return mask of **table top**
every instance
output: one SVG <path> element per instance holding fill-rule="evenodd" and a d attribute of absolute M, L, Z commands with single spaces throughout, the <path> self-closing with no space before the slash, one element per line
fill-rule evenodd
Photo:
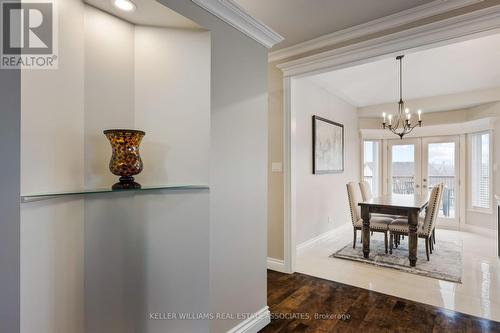
<path fill-rule="evenodd" d="M 406 195 L 396 194 L 382 196 L 373 198 L 370 200 L 362 202 L 359 202 L 359 206 L 385 207 L 390 207 L 404 209 L 416 209 L 420 210 L 426 207 L 428 203 L 429 199 L 429 195 L 427 192 L 425 195 L 411 194 Z"/>

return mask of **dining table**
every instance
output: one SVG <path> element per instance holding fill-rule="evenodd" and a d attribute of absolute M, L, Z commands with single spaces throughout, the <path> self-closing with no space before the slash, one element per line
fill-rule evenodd
<path fill-rule="evenodd" d="M 361 209 L 361 217 L 363 221 L 362 233 L 363 243 L 363 252 L 364 258 L 369 258 L 370 252 L 370 217 L 372 213 L 406 217 L 408 220 L 409 227 L 408 244 L 409 252 L 408 256 L 411 267 L 416 266 L 417 259 L 418 239 L 417 234 L 419 214 L 427 207 L 429 200 L 429 193 L 424 194 L 391 194 L 373 198 L 369 200 L 363 201 L 358 203 Z"/>

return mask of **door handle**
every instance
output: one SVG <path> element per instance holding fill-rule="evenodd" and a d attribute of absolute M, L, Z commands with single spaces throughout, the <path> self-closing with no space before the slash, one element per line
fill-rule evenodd
<path fill-rule="evenodd" d="M 427 180 L 425 177 L 423 180 L 422 178 L 423 182 L 424 182 L 428 181 Z"/>

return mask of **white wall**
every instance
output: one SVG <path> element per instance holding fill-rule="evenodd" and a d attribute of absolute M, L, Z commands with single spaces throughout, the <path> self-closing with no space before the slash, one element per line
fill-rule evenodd
<path fill-rule="evenodd" d="M 163 185 L 169 183 L 207 184 L 209 171 L 210 113 L 210 34 L 204 31 L 144 28 L 136 35 L 134 26 L 91 7 L 84 6 L 80 0 L 59 0 L 59 69 L 51 71 L 24 71 L 22 78 L 22 194 L 64 191 L 111 186 L 118 179 L 107 170 L 112 149 L 102 132 L 106 128 L 128 127 L 145 129 L 148 140 L 143 142 L 145 170 L 137 179 L 145 185 Z M 21 331 L 47 333 L 83 332 L 86 325 L 93 332 L 122 332 L 139 327 L 136 331 L 145 332 L 181 331 L 206 332 L 209 323 L 181 321 L 146 323 L 147 312 L 208 311 L 209 255 L 209 226 L 208 191 L 140 195 L 116 195 L 45 200 L 21 204 Z M 170 278 L 171 285 L 166 289 L 164 281 Z M 141 286 L 143 293 L 137 294 L 136 286 Z M 167 142 L 168 150 L 159 144 Z M 170 269 L 177 273 L 168 277 Z M 137 44 L 142 50 L 134 52 Z M 101 312 L 89 311 L 98 308 Z"/>
<path fill-rule="evenodd" d="M 134 25 L 89 6 L 85 6 L 85 20 L 84 24 L 85 34 L 85 75 L 84 79 L 85 87 L 85 184 L 87 188 L 101 188 L 117 182 L 117 177 L 109 172 L 110 144 L 103 134 L 103 129 L 118 128 L 134 128 L 134 102 L 135 98 L 134 85 L 134 52 L 135 46 Z"/>
<path fill-rule="evenodd" d="M 83 87 L 84 57 L 83 4 L 78 0 L 57 0 L 59 11 L 59 70 L 26 70 L 22 72 L 21 101 L 21 194 L 41 192 L 73 190 L 84 186 L 84 91 Z M 49 333 L 83 332 L 83 229 L 84 225 L 83 200 L 77 198 L 72 200 L 55 200 L 49 203 L 45 202 L 25 203 L 21 205 L 21 332 L 30 333 L 34 332 Z"/>
<path fill-rule="evenodd" d="M 148 130 L 143 140 L 141 154 L 145 167 L 143 174 L 136 177 L 143 184 L 165 184 L 169 183 L 186 184 L 208 184 L 208 174 L 210 123 L 210 32 L 136 26 L 135 32 L 135 128 Z"/>
<path fill-rule="evenodd" d="M 204 333 L 208 331 L 208 322 L 201 320 L 149 320 L 149 313 L 207 313 L 209 305 L 209 191 L 150 191 L 138 194 L 116 193 L 91 196 L 86 199 L 85 244 L 85 332 L 100 333 L 148 333 L 181 332 Z"/>
<path fill-rule="evenodd" d="M 111 128 L 133 128 L 147 130 L 141 145 L 141 154 L 144 164 L 144 171 L 135 178 L 143 185 L 173 184 L 208 184 L 208 175 L 210 106 L 210 32 L 204 31 L 135 26 L 87 5 L 85 13 L 85 166 L 86 186 L 90 188 L 106 187 L 118 180 L 109 171 L 110 145 L 101 131 Z"/>
<path fill-rule="evenodd" d="M 144 165 L 144 171 L 134 177 L 142 186 L 172 184 L 208 184 L 210 128 L 210 34 L 203 31 L 134 26 L 90 7 L 86 12 L 86 67 L 89 71 L 86 81 L 86 117 L 87 159 L 92 163 L 88 169 L 87 185 L 105 187 L 117 181 L 117 177 L 109 173 L 108 166 L 111 149 L 102 132 L 105 128 L 132 128 L 144 130 L 146 134 L 141 144 L 141 155 Z M 85 264 L 86 330 L 94 332 L 163 332 L 167 331 L 206 332 L 209 323 L 201 321 L 148 320 L 148 312 L 175 313 L 208 312 L 209 292 L 208 191 L 190 193 L 125 196 L 109 195 L 85 199 Z M 102 36 L 102 30 L 108 31 L 111 37 Z"/>
<path fill-rule="evenodd" d="M 332 94 L 310 80 L 306 78 L 297 80 L 294 87 L 292 100 L 294 112 L 296 116 L 296 156 L 295 173 L 296 195 L 296 244 L 298 245 L 304 242 L 351 221 L 346 189 L 346 183 L 353 181 L 359 181 L 360 173 L 360 144 L 357 112 L 356 108 Z M 313 175 L 312 170 L 312 115 L 316 115 L 326 118 L 344 125 L 344 142 L 345 146 L 344 165 L 344 172 L 335 174 L 327 174 Z"/>

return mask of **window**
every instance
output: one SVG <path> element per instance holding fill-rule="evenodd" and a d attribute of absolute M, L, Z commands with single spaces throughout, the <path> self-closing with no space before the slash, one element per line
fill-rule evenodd
<path fill-rule="evenodd" d="M 470 135 L 470 187 L 471 191 L 470 198 L 471 209 L 484 209 L 489 210 L 491 207 L 490 180 L 491 176 L 490 167 L 490 133 L 478 133 Z"/>
<path fill-rule="evenodd" d="M 369 183 L 371 187 L 374 196 L 379 196 L 380 194 L 379 188 L 380 180 L 379 150 L 379 141 L 363 141 L 363 179 Z"/>

